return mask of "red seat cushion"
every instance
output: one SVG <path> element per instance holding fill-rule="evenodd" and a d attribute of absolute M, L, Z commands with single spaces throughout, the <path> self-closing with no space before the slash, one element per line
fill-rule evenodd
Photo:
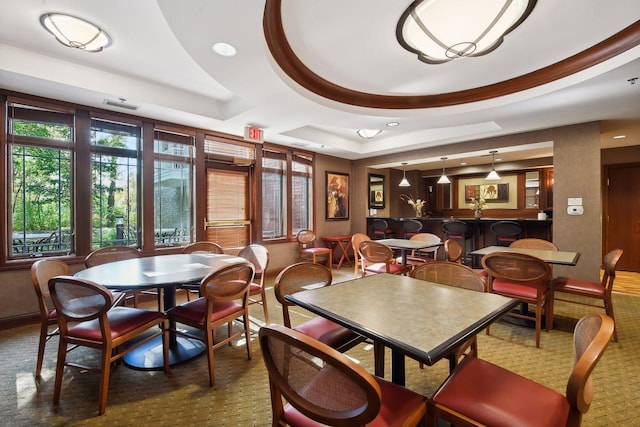
<path fill-rule="evenodd" d="M 382 263 L 375 263 L 377 264 L 372 264 L 365 267 L 365 271 L 374 273 L 378 274 L 383 273 L 387 273 L 386 264 Z M 389 273 L 396 274 L 409 271 L 409 267 L 401 264 L 389 264 Z"/>
<path fill-rule="evenodd" d="M 569 404 L 565 396 L 551 389 L 492 364 L 474 357 L 466 357 L 433 398 L 435 402 L 487 425 L 498 427 L 528 427 L 565 426 L 569 411 Z"/>
<path fill-rule="evenodd" d="M 163 313 L 155 311 L 124 307 L 114 307 L 107 312 L 111 331 L 112 340 L 126 334 L 142 325 L 155 320 L 159 322 L 164 318 Z M 97 319 L 77 324 L 69 329 L 69 336 L 79 338 L 97 341 L 102 341 L 102 335 L 100 329 L 99 322 Z"/>
<path fill-rule="evenodd" d="M 494 278 L 492 284 L 493 292 L 508 296 L 515 298 L 536 300 L 537 296 L 537 286 L 534 284 L 513 283 L 506 280 Z"/>
<path fill-rule="evenodd" d="M 481 276 L 486 279 L 488 278 L 488 272 L 486 270 L 482 269 L 474 269 L 472 270 Z"/>
<path fill-rule="evenodd" d="M 177 306 L 169 310 L 167 314 L 171 320 L 184 321 L 189 324 L 196 325 L 204 325 L 207 299 L 203 297 L 193 301 Z M 242 305 L 234 301 L 226 301 L 224 302 L 218 302 L 214 304 L 211 322 L 212 322 L 232 314 L 242 312 Z"/>
<path fill-rule="evenodd" d="M 391 427 L 402 426 L 404 421 L 409 417 L 415 413 L 418 408 L 425 401 L 424 397 L 408 389 L 392 383 L 378 377 L 374 377 L 381 389 L 382 398 L 380 411 L 377 416 L 369 423 L 367 423 L 367 427 Z M 290 425 L 310 427 L 320 427 L 325 425 L 311 420 L 299 412 L 291 405 L 287 404 L 284 409 L 285 414 L 285 418 Z"/>
<path fill-rule="evenodd" d="M 302 249 L 302 252 L 305 253 L 313 253 L 317 254 L 322 253 L 322 254 L 331 252 L 329 248 L 318 247 L 314 247 L 312 248 L 308 248 Z"/>
<path fill-rule="evenodd" d="M 303 334 L 313 338 L 326 344 L 333 348 L 338 348 L 360 336 L 351 330 L 322 317 L 316 317 L 297 326 L 293 329 Z"/>
<path fill-rule="evenodd" d="M 590 296 L 603 299 L 605 295 L 605 288 L 599 283 L 573 278 L 559 277 L 553 280 L 551 285 L 553 290 L 556 291 L 566 292 Z"/>

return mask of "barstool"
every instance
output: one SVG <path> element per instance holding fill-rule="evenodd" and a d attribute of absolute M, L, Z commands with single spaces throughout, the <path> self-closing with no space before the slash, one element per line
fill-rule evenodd
<path fill-rule="evenodd" d="M 495 245 L 502 246 L 509 246 L 513 242 L 519 238 L 519 236 L 522 232 L 522 227 L 519 223 L 512 221 L 497 221 L 490 226 L 490 230 L 495 236 Z"/>
<path fill-rule="evenodd" d="M 404 231 L 404 238 L 409 239 L 413 236 L 421 232 L 423 226 L 421 222 L 416 220 L 408 220 L 402 222 L 402 226 Z"/>
<path fill-rule="evenodd" d="M 470 261 L 467 257 L 468 252 L 475 250 L 474 236 L 469 232 L 467 223 L 454 219 L 447 220 L 442 223 L 442 229 L 445 234 L 445 239 L 451 239 L 459 241 L 463 247 L 463 253 L 462 257 L 467 265 L 471 265 Z"/>
<path fill-rule="evenodd" d="M 373 219 L 370 224 L 370 228 L 372 232 L 372 239 L 374 240 L 381 239 L 385 239 L 393 235 L 393 230 L 389 228 L 387 221 L 382 219 Z"/>

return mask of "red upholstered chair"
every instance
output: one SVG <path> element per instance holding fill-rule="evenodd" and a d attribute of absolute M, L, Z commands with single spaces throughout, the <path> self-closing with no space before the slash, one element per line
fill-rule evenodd
<path fill-rule="evenodd" d="M 246 259 L 254 265 L 254 280 L 257 279 L 258 283 L 252 282 L 250 286 L 249 301 L 249 305 L 258 304 L 262 306 L 264 317 L 264 321 L 267 325 L 270 323 L 266 296 L 265 283 L 266 270 L 269 263 L 269 253 L 266 247 L 256 244 L 252 244 L 243 248 L 238 254 L 238 256 Z"/>
<path fill-rule="evenodd" d="M 443 419 L 457 426 L 534 427 L 557 426 L 579 426 L 583 415 L 589 409 L 593 396 L 592 372 L 610 341 L 614 327 L 612 318 L 599 314 L 591 314 L 582 318 L 575 327 L 574 336 L 575 362 L 567 384 L 565 395 L 477 357 L 466 357 L 429 400 L 427 412 L 427 425 L 436 427 L 439 419 Z"/>
<path fill-rule="evenodd" d="M 381 273 L 402 274 L 410 273 L 411 267 L 400 264 L 392 263 L 393 257 L 393 251 L 387 246 L 381 243 L 374 241 L 363 241 L 358 248 L 358 252 L 362 260 L 362 267 L 363 277 L 368 273 L 377 274 Z"/>
<path fill-rule="evenodd" d="M 424 397 L 403 387 L 371 375 L 363 368 L 344 355 L 327 345 L 298 332 L 279 325 L 268 325 L 260 329 L 259 336 L 263 357 L 269 377 L 272 407 L 272 425 L 311 426 L 329 425 L 334 426 L 410 426 L 423 425 L 426 408 Z"/>
<path fill-rule="evenodd" d="M 518 223 L 514 221 L 498 221 L 490 225 L 490 231 L 494 234 L 495 238 L 495 244 L 499 246 L 509 246 L 513 242 L 519 238 L 519 236 L 522 232 L 522 226 Z"/>
<path fill-rule="evenodd" d="M 533 238 L 526 238 L 522 239 L 518 239 L 510 243 L 509 247 L 515 248 L 536 249 L 543 250 L 558 251 L 558 247 L 551 242 L 543 239 Z"/>
<path fill-rule="evenodd" d="M 484 256 L 482 260 L 482 265 L 489 275 L 488 288 L 490 292 L 513 298 L 517 298 L 523 303 L 535 305 L 536 310 L 535 315 L 536 347 L 540 347 L 540 335 L 543 313 L 550 314 L 549 304 L 551 269 L 548 263 L 543 260 L 533 256 L 509 252 L 495 252 Z M 512 312 L 507 315 L 523 319 L 532 320 L 527 314 Z M 550 328 L 552 319 L 551 315 L 546 315 L 545 331 Z M 489 333 L 489 327 L 486 332 Z"/>
<path fill-rule="evenodd" d="M 407 264 L 413 267 L 429 262 L 434 261 L 438 259 L 438 251 L 440 246 L 426 248 L 412 251 L 406 258 Z M 437 235 L 430 233 L 415 233 L 409 240 L 425 242 L 431 244 L 440 244 L 442 243 L 441 239 Z M 401 257 L 396 258 L 396 263 L 401 263 Z"/>
<path fill-rule="evenodd" d="M 224 254 L 223 248 L 218 244 L 214 242 L 206 241 L 200 241 L 196 242 L 193 242 L 182 248 L 181 253 L 184 254 Z M 184 284 L 180 287 L 186 290 L 187 301 L 191 301 L 191 293 L 198 293 L 198 297 L 202 295 L 199 295 L 200 283 L 191 283 L 189 284 Z"/>
<path fill-rule="evenodd" d="M 457 240 L 461 245 L 463 249 L 462 255 L 463 263 L 467 262 L 466 255 L 469 250 L 475 250 L 474 237 L 470 232 L 467 223 L 456 219 L 450 219 L 442 222 L 441 228 L 445 236 L 445 240 Z"/>
<path fill-rule="evenodd" d="M 362 267 L 362 260 L 358 252 L 359 245 L 364 241 L 372 240 L 369 236 L 363 233 L 355 233 L 351 239 L 351 244 L 354 255 L 354 279 L 359 277 Z"/>
<path fill-rule="evenodd" d="M 464 249 L 460 242 L 456 240 L 452 239 L 447 239 L 444 243 L 445 257 L 447 261 L 462 264 L 464 265 L 463 259 Z M 486 282 L 488 278 L 488 274 L 485 269 L 479 268 L 473 268 L 472 270 L 482 277 Z"/>
<path fill-rule="evenodd" d="M 316 235 L 312 230 L 302 230 L 297 233 L 296 237 L 299 247 L 299 260 L 302 261 L 309 259 L 315 264 L 318 256 L 327 256 L 327 261 L 326 265 L 331 269 L 333 261 L 333 254 L 331 248 L 323 247 L 315 247 Z"/>
<path fill-rule="evenodd" d="M 284 325 L 320 341 L 340 351 L 346 351 L 364 340 L 364 337 L 352 331 L 325 318 L 318 316 L 292 326 L 291 315 L 289 308 L 295 305 L 286 300 L 285 296 L 314 287 L 330 286 L 332 282 L 331 270 L 322 265 L 308 262 L 303 262 L 288 266 L 279 273 L 275 280 L 274 291 L 277 301 L 282 305 Z"/>
<path fill-rule="evenodd" d="M 197 334 L 192 334 L 180 328 L 176 328 L 175 333 L 202 341 L 206 344 L 210 387 L 215 385 L 214 351 L 227 343 L 229 346 L 234 339 L 244 336 L 248 360 L 251 360 L 251 341 L 248 308 L 250 285 L 254 277 L 253 265 L 247 261 L 241 261 L 212 272 L 201 280 L 200 289 L 201 298 L 177 306 L 168 310 L 167 315 L 170 320 L 196 328 L 204 332 L 204 336 Z M 223 339 L 216 338 L 216 328 L 227 324 L 228 336 Z M 233 322 L 238 319 L 242 319 L 243 328 L 233 334 Z"/>
<path fill-rule="evenodd" d="M 64 370 L 65 366 L 100 372 L 99 413 L 103 414 L 106 409 L 111 364 L 126 354 L 158 336 L 158 333 L 149 335 L 123 350 L 124 345 L 148 330 L 160 326 L 163 340 L 163 357 L 165 374 L 169 371 L 168 358 L 168 336 L 165 315 L 160 312 L 120 306 L 112 307 L 114 301 L 111 291 L 96 283 L 67 276 L 57 276 L 49 280 L 48 286 L 57 313 L 60 336 L 53 401 L 57 404 L 60 398 Z M 76 362 L 66 362 L 66 356 L 69 349 L 76 346 L 90 347 L 99 350 L 101 354 L 99 367 L 84 366 Z"/>
<path fill-rule="evenodd" d="M 478 292 L 486 292 L 486 280 L 470 268 L 459 263 L 455 263 L 447 261 L 435 261 L 418 266 L 412 271 L 411 276 L 418 279 L 450 286 L 462 288 Z M 466 341 L 445 357 L 449 360 L 450 371 L 452 372 L 457 365 L 461 357 L 466 354 L 478 357 L 477 342 L 477 338 L 475 335 Z M 420 363 L 421 369 L 424 365 Z"/>
<path fill-rule="evenodd" d="M 563 277 L 559 277 L 552 280 L 550 301 L 551 305 L 549 312 L 552 318 L 555 301 L 563 301 L 592 307 L 603 308 L 608 316 L 615 321 L 613 305 L 611 294 L 616 274 L 616 266 L 623 253 L 623 249 L 614 249 L 604 256 L 602 268 L 604 272 L 600 283 L 573 278 Z M 600 300 L 602 303 L 596 304 L 581 300 L 558 297 L 563 294 L 570 294 L 582 297 L 587 297 L 596 301 Z M 614 327 L 613 340 L 617 342 L 617 328 Z"/>

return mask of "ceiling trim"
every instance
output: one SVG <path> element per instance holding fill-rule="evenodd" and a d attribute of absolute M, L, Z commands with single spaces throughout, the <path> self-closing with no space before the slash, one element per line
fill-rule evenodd
<path fill-rule="evenodd" d="M 316 74 L 301 61 L 293 50 L 286 37 L 282 20 L 282 0 L 266 0 L 263 18 L 263 30 L 268 47 L 275 61 L 286 74 L 301 86 L 318 95 L 345 104 L 380 109 L 416 109 L 452 106 L 487 100 L 519 92 L 549 83 L 571 75 L 608 60 L 640 44 L 640 21 L 637 21 L 609 38 L 577 54 L 548 66 L 520 76 L 493 84 L 460 91 L 428 95 L 387 95 L 375 94 L 353 90 L 333 83 Z"/>

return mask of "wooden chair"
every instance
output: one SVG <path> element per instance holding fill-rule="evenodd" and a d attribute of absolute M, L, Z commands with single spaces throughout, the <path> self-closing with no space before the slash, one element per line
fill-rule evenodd
<path fill-rule="evenodd" d="M 502 246 L 509 246 L 513 241 L 518 240 L 519 235 L 522 233 L 522 226 L 518 222 L 512 221 L 498 221 L 493 223 L 490 227 L 490 231 L 494 234 L 495 238 L 495 245 Z"/>
<path fill-rule="evenodd" d="M 333 254 L 331 248 L 321 247 L 315 247 L 316 235 L 312 230 L 302 230 L 297 233 L 296 237 L 299 248 L 299 260 L 303 261 L 310 258 L 315 264 L 318 256 L 327 256 L 327 267 L 331 269 L 333 261 Z"/>
<path fill-rule="evenodd" d="M 426 411 L 425 398 L 408 389 L 371 375 L 363 368 L 344 355 L 327 345 L 298 332 L 279 325 L 267 325 L 260 329 L 259 336 L 263 357 L 269 375 L 272 409 L 272 425 L 310 426 L 314 425 L 348 426 L 410 426 L 423 425 Z"/>
<path fill-rule="evenodd" d="M 553 279 L 551 284 L 550 307 L 548 311 L 552 322 L 555 301 L 561 301 L 604 309 L 606 313 L 614 322 L 613 340 L 617 342 L 617 329 L 615 326 L 615 321 L 613 303 L 611 294 L 616 274 L 616 267 L 618 262 L 623 254 L 623 249 L 614 249 L 604 256 L 602 267 L 604 271 L 601 282 L 592 282 L 574 278 L 564 277 L 560 277 Z M 556 294 L 564 294 L 570 294 L 602 301 L 602 303 L 596 304 L 574 299 L 558 298 Z"/>
<path fill-rule="evenodd" d="M 371 240 L 369 236 L 363 233 L 355 233 L 351 239 L 351 244 L 354 256 L 354 279 L 358 278 L 360 274 L 360 271 L 362 267 L 362 260 L 358 252 L 358 249 L 361 242 Z"/>
<path fill-rule="evenodd" d="M 49 280 L 48 286 L 58 317 L 58 323 L 60 334 L 53 401 L 57 404 L 60 398 L 64 370 L 65 366 L 100 372 L 99 401 L 99 414 L 105 413 L 111 365 L 128 353 L 161 334 L 163 341 L 163 360 L 165 373 L 169 372 L 168 357 L 168 334 L 164 314 L 160 312 L 120 306 L 112 307 L 114 302 L 112 292 L 97 283 L 68 276 L 57 276 Z M 75 362 L 66 362 L 66 356 L 70 346 L 81 346 L 94 348 L 100 351 L 101 359 L 99 367 L 86 366 Z M 123 349 L 124 345 L 148 330 L 161 326 L 161 332 L 150 335 Z"/>
<path fill-rule="evenodd" d="M 250 328 L 248 309 L 250 285 L 254 275 L 253 266 L 248 260 L 239 263 L 231 264 L 221 269 L 212 272 L 201 281 L 200 292 L 203 296 L 197 299 L 172 308 L 167 311 L 167 317 L 172 321 L 190 326 L 204 332 L 204 336 L 199 334 L 193 334 L 180 328 L 175 328 L 175 333 L 202 341 L 206 344 L 210 387 L 215 385 L 214 351 L 227 343 L 229 346 L 234 339 L 244 336 L 248 360 L 252 359 Z M 228 336 L 220 341 L 216 336 L 216 328 L 226 324 L 228 328 Z M 233 333 L 233 321 L 242 318 L 243 326 L 242 330 Z"/>
<path fill-rule="evenodd" d="M 434 427 L 438 425 L 438 418 L 457 426 L 520 426 L 524 427 L 567 426 L 575 427 L 580 425 L 583 414 L 588 411 L 593 397 L 592 373 L 610 340 L 614 329 L 613 320 L 607 316 L 599 314 L 589 314 L 581 319 L 575 327 L 574 336 L 575 362 L 567 384 L 565 395 L 477 357 L 466 357 L 429 400 L 427 412 L 427 425 Z"/>
<path fill-rule="evenodd" d="M 522 303 L 535 305 L 536 309 L 535 315 L 536 347 L 540 347 L 540 334 L 543 312 L 550 315 L 549 304 L 551 269 L 548 263 L 534 256 L 509 252 L 495 252 L 484 256 L 481 262 L 489 277 L 489 291 L 500 295 L 519 299 Z M 531 320 L 529 313 L 512 312 L 507 315 L 527 320 Z M 551 325 L 551 316 L 547 314 L 545 328 L 548 332 Z M 489 333 L 489 327 L 486 332 Z"/>
<path fill-rule="evenodd" d="M 375 240 L 381 239 L 385 239 L 393 236 L 394 232 L 389 226 L 388 221 L 381 219 L 371 219 L 369 227 L 370 228 L 372 237 Z"/>
<path fill-rule="evenodd" d="M 214 242 L 206 241 L 200 241 L 196 242 L 193 242 L 182 248 L 181 253 L 184 254 L 224 254 L 223 248 L 218 244 Z M 200 285 L 199 283 L 188 283 L 181 285 L 181 288 L 186 290 L 187 301 L 191 301 L 191 293 L 199 293 Z M 198 296 L 201 297 L 200 293 Z"/>
<path fill-rule="evenodd" d="M 516 248 L 534 249 L 545 250 L 557 251 L 559 250 L 557 246 L 551 242 L 543 239 L 533 238 L 526 238 L 520 239 L 514 241 L 509 244 L 509 247 Z"/>
<path fill-rule="evenodd" d="M 408 266 L 400 264 L 392 263 L 393 257 L 393 253 L 392 249 L 385 245 L 375 241 L 362 241 L 357 251 L 362 260 L 361 264 L 362 270 L 362 276 L 365 277 L 367 273 L 380 274 L 380 273 L 403 274 L 410 272 L 411 268 Z"/>
<path fill-rule="evenodd" d="M 426 248 L 412 251 L 406 258 L 407 264 L 413 267 L 429 262 L 434 261 L 438 259 L 438 254 L 439 246 Z M 439 236 L 431 233 L 417 233 L 410 238 L 409 240 L 425 242 L 431 244 L 441 244 L 442 242 Z M 396 259 L 396 263 L 401 263 L 401 257 Z"/>
<path fill-rule="evenodd" d="M 136 248 L 128 246 L 110 246 L 95 250 L 86 256 L 84 262 L 86 267 L 88 268 L 108 263 L 113 262 L 136 258 L 140 258 L 142 255 L 140 251 Z M 157 297 L 158 311 L 162 311 L 161 290 L 157 289 L 155 292 L 146 290 L 147 291 L 141 291 L 133 290 L 124 292 L 124 299 L 123 301 L 126 305 L 126 300 L 130 298 L 133 300 L 133 306 L 138 308 L 138 297 L 142 294 L 151 294 Z"/>
<path fill-rule="evenodd" d="M 460 242 L 457 240 L 451 239 L 447 239 L 444 243 L 445 257 L 447 261 L 461 264 L 466 265 L 463 261 L 464 249 Z M 485 284 L 488 279 L 488 273 L 482 268 L 472 268 L 474 272 L 481 276 L 485 282 Z"/>
<path fill-rule="evenodd" d="M 442 230 L 445 236 L 445 240 L 456 240 L 460 242 L 463 249 L 462 258 L 466 264 L 466 255 L 469 250 L 475 250 L 473 235 L 469 232 L 469 228 L 466 222 L 454 219 L 443 221 L 441 225 Z"/>
<path fill-rule="evenodd" d="M 410 276 L 418 279 L 479 292 L 486 292 L 486 280 L 470 268 L 459 263 L 455 263 L 447 261 L 435 261 L 415 267 Z M 466 354 L 478 357 L 477 342 L 477 337 L 474 335 L 445 357 L 449 360 L 450 372 L 452 372 L 457 365 L 461 357 Z M 420 363 L 421 369 L 424 365 Z"/>
<path fill-rule="evenodd" d="M 31 265 L 31 278 L 38 300 L 40 315 L 40 333 L 37 358 L 35 374 L 36 379 L 40 377 L 43 361 L 46 342 L 54 336 L 59 335 L 59 329 L 57 326 L 57 318 L 55 309 L 52 305 L 48 286 L 48 280 L 56 276 L 69 275 L 69 268 L 67 264 L 62 261 L 51 258 L 46 258 L 38 260 Z M 51 330 L 51 327 L 56 327 Z"/>
<path fill-rule="evenodd" d="M 265 285 L 265 280 L 266 272 L 269 262 L 269 253 L 266 247 L 256 244 L 252 244 L 243 248 L 238 254 L 238 256 L 246 259 L 253 264 L 254 270 L 254 280 L 257 279 L 258 283 L 252 282 L 250 286 L 249 299 L 249 305 L 258 304 L 262 306 L 265 324 L 270 324 L 269 317 Z M 255 298 L 259 295 L 259 299 Z"/>
<path fill-rule="evenodd" d="M 282 270 L 275 279 L 274 290 L 277 301 L 282 305 L 284 325 L 324 343 L 340 351 L 345 351 L 364 341 L 364 337 L 323 317 L 318 316 L 293 326 L 289 309 L 294 304 L 286 300 L 285 296 L 314 287 L 330 286 L 332 282 L 331 270 L 322 265 L 309 262 L 303 262 L 291 265 Z"/>
<path fill-rule="evenodd" d="M 411 219 L 402 222 L 402 226 L 404 234 L 404 239 L 409 239 L 413 236 L 421 232 L 423 225 L 420 221 Z"/>

